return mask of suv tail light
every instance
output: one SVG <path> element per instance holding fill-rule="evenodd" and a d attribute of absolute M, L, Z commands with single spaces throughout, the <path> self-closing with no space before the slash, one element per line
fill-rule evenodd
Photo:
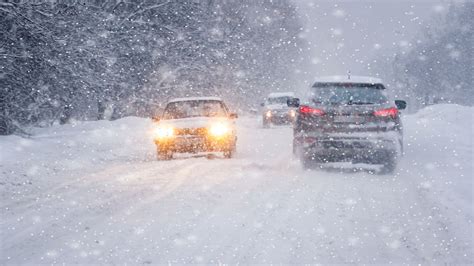
<path fill-rule="evenodd" d="M 318 116 L 322 116 L 326 114 L 325 113 L 324 111 L 320 109 L 314 108 L 304 105 L 302 106 L 300 106 L 299 111 L 300 113 L 305 114 L 310 114 Z"/>
<path fill-rule="evenodd" d="M 393 108 L 382 109 L 380 110 L 374 111 L 374 115 L 378 117 L 387 117 L 396 118 L 398 115 L 398 109 L 393 107 Z"/>

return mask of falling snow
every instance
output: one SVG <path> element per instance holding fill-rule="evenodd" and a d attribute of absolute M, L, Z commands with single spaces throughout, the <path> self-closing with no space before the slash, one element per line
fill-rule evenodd
<path fill-rule="evenodd" d="M 474 109 L 473 70 L 474 3 L 470 1 L 321 1 L 299 0 L 261 1 L 103 1 L 8 1 L 0 1 L 0 111 L 0 265 L 81 264 L 428 264 L 473 265 L 473 117 Z M 293 148 L 299 133 L 308 133 L 291 123 L 285 126 L 263 125 L 268 96 L 296 95 L 309 110 L 319 103 L 306 97 L 311 84 L 329 75 L 345 81 L 384 84 L 387 103 L 401 116 L 404 147 L 392 172 L 382 172 L 383 165 L 347 161 L 322 163 L 308 170 Z M 169 98 L 219 96 L 238 117 L 235 123 L 237 138 L 236 154 L 226 159 L 216 153 L 179 153 L 169 160 L 157 160 L 154 134 L 162 111 Z M 347 125 L 352 130 L 350 138 L 368 137 L 360 122 Z M 333 105 L 319 112 L 329 119 L 339 114 Z M 381 107 L 377 102 L 360 102 L 354 108 Z M 274 106 L 276 112 L 290 110 L 286 100 Z M 395 108 L 395 98 L 409 103 L 403 111 Z M 330 119 L 319 131 L 327 133 Z M 301 110 L 293 106 L 296 118 Z M 351 99 L 344 107 L 355 104 Z"/>

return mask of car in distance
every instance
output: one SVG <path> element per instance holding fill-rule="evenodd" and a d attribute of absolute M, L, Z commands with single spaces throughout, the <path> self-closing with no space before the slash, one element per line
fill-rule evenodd
<path fill-rule="evenodd" d="M 406 109 L 406 101 L 398 100 L 392 103 L 386 95 L 384 86 L 381 80 L 375 78 L 359 77 L 347 77 L 335 76 L 318 79 L 310 89 L 306 104 L 300 104 L 296 97 L 288 101 L 289 106 L 298 108 L 296 119 L 294 126 L 293 151 L 301 160 L 304 168 L 314 168 L 323 163 L 334 162 L 344 162 L 376 164 L 382 165 L 380 173 L 390 173 L 395 170 L 398 157 L 403 153 L 403 139 L 402 124 L 399 110 Z"/>
<path fill-rule="evenodd" d="M 222 152 L 226 158 L 231 158 L 236 149 L 236 139 L 235 120 L 238 114 L 230 113 L 223 100 L 217 97 L 194 97 L 192 98 L 179 98 L 171 100 L 167 103 L 161 116 L 153 117 L 156 124 L 154 131 L 154 140 L 157 150 L 157 156 L 159 160 L 168 160 L 172 158 L 174 153 L 220 152 Z"/>
<path fill-rule="evenodd" d="M 296 112 L 294 108 L 288 107 L 287 103 L 288 99 L 294 98 L 294 92 L 275 92 L 269 94 L 262 105 L 263 109 L 262 115 L 263 127 L 267 128 L 268 127 L 273 124 L 275 125 L 290 124 L 295 120 Z"/>

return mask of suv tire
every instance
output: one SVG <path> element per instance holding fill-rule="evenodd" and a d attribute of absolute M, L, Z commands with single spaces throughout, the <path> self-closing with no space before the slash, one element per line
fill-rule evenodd
<path fill-rule="evenodd" d="M 270 126 L 270 122 L 266 119 L 264 117 L 262 125 L 264 129 L 265 128 L 269 128 Z"/>
<path fill-rule="evenodd" d="M 383 165 L 382 168 L 379 173 L 382 174 L 392 174 L 396 169 L 397 163 L 397 159 L 396 152 L 388 151 L 386 152 L 386 156 L 384 156 L 384 160 L 382 164 Z"/>
<path fill-rule="evenodd" d="M 302 155 L 301 158 L 301 162 L 304 169 L 308 170 L 312 170 L 319 169 L 321 164 L 319 160 L 314 157 L 316 156 L 312 155 Z"/>

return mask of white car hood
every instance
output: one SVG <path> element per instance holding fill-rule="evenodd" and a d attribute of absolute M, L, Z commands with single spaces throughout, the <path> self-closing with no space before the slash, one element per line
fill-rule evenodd
<path fill-rule="evenodd" d="M 158 125 L 163 126 L 170 126 L 174 128 L 182 129 L 187 128 L 201 128 L 208 127 L 215 123 L 226 123 L 230 124 L 230 122 L 228 118 L 224 117 L 192 117 L 190 118 L 177 119 L 165 120 L 161 120 L 158 124 Z"/>

